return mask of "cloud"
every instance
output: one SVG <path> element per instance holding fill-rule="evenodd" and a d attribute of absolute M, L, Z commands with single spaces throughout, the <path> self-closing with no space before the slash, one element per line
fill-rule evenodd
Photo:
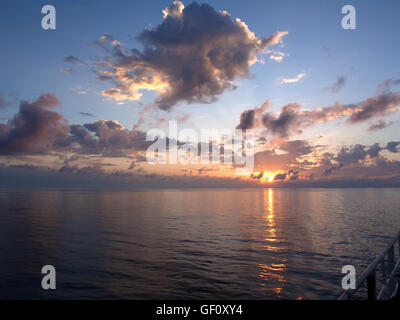
<path fill-rule="evenodd" d="M 266 100 L 261 107 L 256 107 L 253 109 L 247 110 L 243 112 L 240 116 L 240 121 L 236 128 L 244 130 L 253 128 L 258 126 L 261 119 L 260 120 L 260 115 L 268 108 L 269 108 L 270 104 L 269 100 Z"/>
<path fill-rule="evenodd" d="M 357 144 L 353 146 L 349 147 L 342 147 L 334 159 L 336 161 L 345 164 L 351 164 L 358 163 L 366 159 L 367 155 L 371 158 L 377 158 L 382 150 L 387 150 L 393 153 L 399 152 L 397 148 L 400 142 L 390 141 L 385 147 L 381 148 L 378 142 L 369 147 L 363 145 Z"/>
<path fill-rule="evenodd" d="M 64 58 L 64 62 L 65 62 L 78 65 L 84 65 L 88 64 L 86 63 L 80 59 L 74 56 L 70 55 L 71 56 L 68 56 Z"/>
<path fill-rule="evenodd" d="M 178 18 L 182 15 L 184 8 L 184 6 L 182 2 L 178 1 L 174 1 L 173 3 L 162 11 L 164 19 L 168 18 L 166 17 Z"/>
<path fill-rule="evenodd" d="M 337 155 L 335 160 L 341 163 L 347 163 L 349 164 L 358 162 L 365 159 L 367 155 L 367 153 L 364 146 L 358 144 L 350 148 L 344 147 L 343 146 Z"/>
<path fill-rule="evenodd" d="M 393 153 L 398 153 L 399 151 L 399 149 L 397 149 L 397 146 L 400 145 L 400 141 L 395 142 L 393 141 L 390 142 L 389 141 L 386 147 L 387 150 Z"/>
<path fill-rule="evenodd" d="M 146 141 L 146 135 L 144 132 L 136 130 L 128 130 L 116 121 L 106 120 L 98 120 L 92 123 L 87 123 L 83 125 L 71 125 L 70 134 L 64 143 L 64 148 L 69 149 L 73 148 L 73 151 L 82 154 L 92 154 L 101 155 L 109 157 L 131 157 L 135 152 L 146 150 L 154 141 Z"/>
<path fill-rule="evenodd" d="M 377 87 L 378 92 L 388 92 L 391 88 L 392 86 L 399 85 L 400 83 L 400 79 L 386 79 L 382 81 Z"/>
<path fill-rule="evenodd" d="M 61 67 L 60 72 L 67 73 L 72 73 L 73 71 L 73 69 L 71 68 L 62 68 Z"/>
<path fill-rule="evenodd" d="M 8 124 L 0 124 L 0 154 L 37 153 L 44 153 L 52 149 L 57 141 L 64 139 L 68 135 L 69 129 L 68 123 L 61 114 L 50 110 L 61 103 L 54 94 L 46 94 L 40 96 L 37 100 L 31 103 L 27 101 L 21 101 L 19 111 Z"/>
<path fill-rule="evenodd" d="M 279 173 L 274 176 L 274 181 L 282 181 L 289 180 L 294 181 L 298 179 L 299 177 L 299 173 L 298 171 L 290 170 L 287 172 L 283 173 Z"/>
<path fill-rule="evenodd" d="M 384 120 L 380 120 L 374 123 L 369 126 L 368 131 L 372 131 L 384 129 L 394 123 L 391 121 L 388 122 Z"/>
<path fill-rule="evenodd" d="M 379 143 L 375 143 L 369 146 L 358 144 L 350 146 L 341 146 L 337 153 L 323 152 L 324 146 L 310 144 L 307 140 L 298 140 L 284 141 L 280 141 L 268 149 L 256 153 L 254 157 L 255 161 L 255 172 L 250 178 L 258 181 L 264 177 L 264 172 L 275 172 L 274 183 L 285 183 L 300 180 L 304 182 L 310 179 L 319 180 L 327 178 L 332 179 L 340 178 L 347 179 L 356 178 L 361 179 L 368 178 L 391 178 L 397 175 L 400 179 L 400 161 L 390 160 L 381 152 L 385 151 L 395 153 L 400 152 L 399 147 L 400 141 L 389 141 L 386 146 L 381 147 Z"/>
<path fill-rule="evenodd" d="M 88 117 L 93 117 L 95 116 L 91 113 L 87 112 L 79 112 L 80 115 Z"/>
<path fill-rule="evenodd" d="M 261 171 L 265 170 L 269 171 L 286 170 L 290 170 L 293 165 L 300 165 L 302 161 L 299 161 L 302 157 L 310 155 L 316 148 L 311 145 L 308 141 L 302 140 L 294 140 L 290 141 L 286 141 L 280 144 L 272 149 L 268 149 L 255 153 L 254 157 L 255 171 Z"/>
<path fill-rule="evenodd" d="M 287 56 L 289 56 L 289 54 L 287 54 L 281 51 L 277 50 L 270 50 L 266 52 L 269 53 L 269 59 L 278 63 L 280 63 L 282 62 L 284 57 Z"/>
<path fill-rule="evenodd" d="M 298 179 L 299 177 L 299 172 L 297 171 L 291 170 L 288 172 L 289 178 L 289 179 L 293 181 Z"/>
<path fill-rule="evenodd" d="M 312 146 L 306 141 L 304 140 L 296 140 L 292 141 L 288 141 L 280 145 L 279 144 L 279 149 L 286 152 L 291 155 L 297 157 L 304 155 L 310 154 L 313 150 Z"/>
<path fill-rule="evenodd" d="M 46 94 L 40 96 L 37 100 L 31 103 L 25 101 L 21 101 L 19 112 L 6 124 L 0 123 L 0 154 L 8 155 L 44 154 L 70 152 L 81 154 L 100 155 L 112 157 L 131 157 L 139 151 L 146 150 L 153 141 L 146 141 L 146 133 L 135 129 L 128 130 L 116 121 L 106 120 L 99 120 L 82 125 L 78 124 L 69 125 L 67 120 L 58 112 L 51 110 L 61 103 L 54 94 Z M 80 112 L 86 116 L 93 116 L 88 113 Z"/>
<path fill-rule="evenodd" d="M 333 56 L 332 55 L 332 52 L 330 48 L 325 45 L 321 47 L 322 51 L 329 57 Z"/>
<path fill-rule="evenodd" d="M 382 149 L 379 144 L 380 143 L 375 143 L 375 144 L 371 146 L 367 152 L 367 153 L 371 158 L 375 158 L 379 156 L 379 154 Z"/>
<path fill-rule="evenodd" d="M 212 7 L 206 4 L 199 5 L 195 2 L 185 7 L 180 1 L 175 1 L 163 11 L 164 17 L 163 21 L 153 29 L 146 29 L 139 35 L 138 40 L 143 44 L 143 50 L 127 49 L 110 34 L 103 35 L 96 43 L 107 52 L 110 56 L 95 64 L 98 75 L 102 80 L 110 80 L 115 86 L 103 91 L 103 95 L 118 101 L 131 100 L 140 100 L 144 90 L 155 91 L 158 95 L 156 102 L 159 109 L 168 110 L 180 102 L 195 103 L 210 103 L 216 101 L 218 96 L 227 90 L 235 89 L 234 81 L 239 78 L 246 78 L 250 76 L 249 67 L 257 61 L 259 55 L 265 54 L 267 48 L 281 42 L 287 31 L 278 32 L 268 37 L 256 37 L 244 22 L 237 18 L 235 19 L 225 11 L 217 11 Z M 67 60 L 76 61 L 71 58 Z"/>
<path fill-rule="evenodd" d="M 233 178 L 222 178 L 198 175 L 194 176 L 170 176 L 155 174 L 143 174 L 140 172 L 125 171 L 119 170 L 105 171 L 100 164 L 95 164 L 87 166 L 73 166 L 67 165 L 60 168 L 46 168 L 29 165 L 6 165 L 0 164 L 0 187 L 5 188 L 67 188 L 100 189 L 105 187 L 109 189 L 134 188 L 184 188 L 197 187 L 202 188 L 206 187 L 211 188 L 215 187 L 230 188 L 235 188 L 252 187 L 257 186 L 254 182 Z"/>
<path fill-rule="evenodd" d="M 344 105 L 337 103 L 329 107 L 321 108 L 317 108 L 310 110 L 303 110 L 299 103 L 290 103 L 281 108 L 279 115 L 272 112 L 268 112 L 256 115 L 262 118 L 262 121 L 254 122 L 254 113 L 249 112 L 253 109 L 243 111 L 240 117 L 241 121 L 238 126 L 247 127 L 243 124 L 259 125 L 265 127 L 268 132 L 275 136 L 283 137 L 287 137 L 294 133 L 297 133 L 318 123 L 323 123 L 329 121 L 343 118 L 347 118 L 346 122 L 349 124 L 361 123 L 374 118 L 383 116 L 400 109 L 400 92 L 387 92 L 376 97 L 372 97 L 365 100 L 358 104 Z"/>
<path fill-rule="evenodd" d="M 335 82 L 330 86 L 328 88 L 333 94 L 337 93 L 344 88 L 344 87 L 346 83 L 346 77 L 342 76 L 339 76 Z"/>
<path fill-rule="evenodd" d="M 352 112 L 348 119 L 349 122 L 355 123 L 365 121 L 377 116 L 382 116 L 399 109 L 400 107 L 400 92 L 393 93 L 389 92 L 380 95 L 376 97 L 370 98 L 359 104 L 355 106 L 349 106 L 346 108 L 352 110 Z"/>
<path fill-rule="evenodd" d="M 301 119 L 298 117 L 301 105 L 297 103 L 292 103 L 283 107 L 280 113 L 277 117 L 274 116 L 269 112 L 264 115 L 262 121 L 267 130 L 278 136 L 284 137 L 289 135 L 289 131 L 293 128 L 301 128 Z"/>
<path fill-rule="evenodd" d="M 342 146 L 336 155 L 330 154 L 325 154 L 323 159 L 320 163 L 320 168 L 329 167 L 323 170 L 323 176 L 329 176 L 340 169 L 351 169 L 356 170 L 359 172 L 354 171 L 354 174 L 370 171 L 371 172 L 375 171 L 375 173 L 379 175 L 380 174 L 376 172 L 378 167 L 387 169 L 390 167 L 396 172 L 398 165 L 394 164 L 396 162 L 389 161 L 380 155 L 380 151 L 386 150 L 393 153 L 400 152 L 397 148 L 400 142 L 390 141 L 385 147 L 381 147 L 378 142 L 369 147 L 358 144 L 348 147 Z M 336 162 L 338 164 L 332 164 L 332 161 Z M 351 175 L 351 172 L 346 173 Z"/>
<path fill-rule="evenodd" d="M 274 180 L 285 180 L 287 175 L 288 174 L 284 173 L 282 174 L 277 174 L 274 176 Z"/>
<path fill-rule="evenodd" d="M 334 166 L 332 166 L 329 168 L 324 170 L 323 172 L 323 176 L 328 176 L 330 175 L 335 171 L 339 170 L 345 165 L 342 163 L 339 164 Z"/>
<path fill-rule="evenodd" d="M 294 83 L 300 81 L 304 76 L 305 78 L 306 74 L 307 73 L 303 72 L 292 78 L 283 78 L 281 81 L 282 84 L 290 83 Z"/>

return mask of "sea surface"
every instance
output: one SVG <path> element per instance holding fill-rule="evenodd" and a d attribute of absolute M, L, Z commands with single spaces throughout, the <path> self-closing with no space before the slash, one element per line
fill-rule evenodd
<path fill-rule="evenodd" d="M 0 190 L 0 299 L 335 299 L 341 292 L 342 267 L 349 264 L 354 265 L 358 275 L 387 244 L 400 228 L 400 189 L 208 189 L 116 191 L 82 190 L 21 191 Z M 41 286 L 43 265 L 53 265 L 56 269 L 56 290 L 43 290 Z"/>

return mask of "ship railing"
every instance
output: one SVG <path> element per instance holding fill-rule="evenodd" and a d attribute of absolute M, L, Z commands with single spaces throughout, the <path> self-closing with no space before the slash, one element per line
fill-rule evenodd
<path fill-rule="evenodd" d="M 384 300 L 393 299 L 394 297 L 399 291 L 400 261 L 400 231 L 391 241 L 384 251 L 378 256 L 375 259 L 360 276 L 356 279 L 356 288 L 345 290 L 337 300 L 345 300 L 354 299 L 356 292 L 366 284 L 366 292 L 368 300 Z M 379 280 L 377 277 L 378 273 L 380 275 Z"/>

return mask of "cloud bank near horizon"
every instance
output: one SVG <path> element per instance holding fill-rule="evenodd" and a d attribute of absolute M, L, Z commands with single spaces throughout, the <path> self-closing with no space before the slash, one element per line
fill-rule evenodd
<path fill-rule="evenodd" d="M 156 181 L 174 181 L 174 185 L 179 185 L 179 175 L 158 174 L 145 171 L 141 166 L 145 161 L 144 153 L 153 141 L 146 141 L 146 133 L 135 129 L 128 130 L 116 121 L 108 120 L 99 120 L 81 125 L 69 123 L 63 116 L 54 109 L 61 103 L 55 94 L 43 94 L 33 102 L 24 101 L 20 103 L 19 110 L 7 124 L 0 124 L 0 153 L 3 157 L 2 165 L 5 172 L 8 168 L 15 173 L 18 169 L 42 171 L 66 180 L 66 176 L 91 179 L 96 176 L 112 181 L 122 180 L 147 181 L 148 185 L 157 185 Z M 368 146 L 357 144 L 353 146 L 340 146 L 339 152 L 333 153 L 324 151 L 326 146 L 313 144 L 305 140 L 290 140 L 288 136 L 272 147 L 268 147 L 255 153 L 255 172 L 249 177 L 237 177 L 225 178 L 213 177 L 212 173 L 202 177 L 200 185 L 205 186 L 207 179 L 211 179 L 215 187 L 219 178 L 224 186 L 229 180 L 233 185 L 242 185 L 236 180 L 240 180 L 247 186 L 255 186 L 265 178 L 267 171 L 274 172 L 274 184 L 314 181 L 357 179 L 387 179 L 393 182 L 400 176 L 400 161 L 388 159 L 386 154 L 399 154 L 400 141 L 388 141 L 383 147 L 378 143 Z M 370 98 L 359 104 L 344 107 L 335 104 L 335 109 L 320 109 L 303 112 L 298 106 L 295 116 L 304 117 L 314 120 L 326 119 L 332 115 L 345 114 L 348 121 L 356 123 L 361 119 L 368 118 L 396 109 L 395 105 L 398 94 L 386 93 L 384 97 Z M 258 120 L 258 125 L 265 125 L 265 115 L 270 105 L 268 101 L 261 106 L 244 112 L 240 120 L 240 127 L 253 127 Z M 193 168 L 186 170 L 194 177 L 199 176 L 204 172 L 219 170 L 222 168 Z M 34 165 L 40 157 L 56 157 L 57 161 L 38 168 Z M 129 168 L 125 169 L 113 163 L 107 163 L 107 159 L 124 159 L 129 162 Z M 286 122 L 276 123 L 278 133 L 287 128 Z M 180 175 L 185 185 L 191 181 L 199 181 Z M 16 159 L 25 164 L 15 164 Z M 107 167 L 115 168 L 112 170 L 104 170 Z M 358 115 L 367 113 L 368 117 Z"/>

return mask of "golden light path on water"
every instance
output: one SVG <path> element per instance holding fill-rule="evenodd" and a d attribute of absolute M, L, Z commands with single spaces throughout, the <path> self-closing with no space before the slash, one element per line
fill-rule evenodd
<path fill-rule="evenodd" d="M 268 253 L 273 254 L 283 249 L 275 244 L 278 240 L 276 234 L 275 212 L 274 203 L 274 188 L 269 188 L 264 191 L 264 201 L 266 228 L 265 230 L 266 234 L 266 238 L 264 239 L 266 243 L 264 247 Z M 278 284 L 282 284 L 286 282 L 286 281 L 282 273 L 286 267 L 285 263 L 286 259 L 281 259 L 280 263 L 259 264 L 260 270 L 259 276 L 263 281 L 272 282 L 278 282 Z M 282 290 L 282 285 L 276 285 L 273 290 L 276 294 L 280 294 Z M 265 286 L 264 282 L 259 284 L 262 286 Z"/>

